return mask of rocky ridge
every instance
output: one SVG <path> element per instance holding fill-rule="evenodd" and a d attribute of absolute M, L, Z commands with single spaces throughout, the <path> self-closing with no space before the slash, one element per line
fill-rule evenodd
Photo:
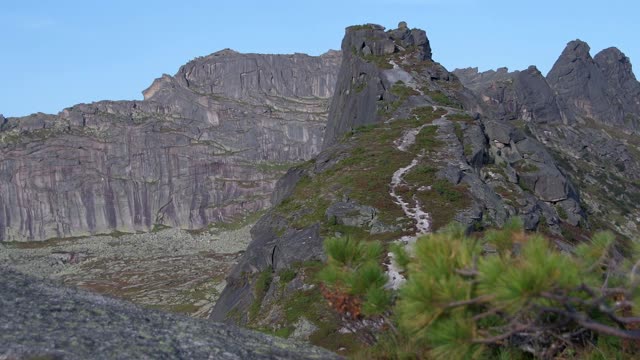
<path fill-rule="evenodd" d="M 527 229 L 547 232 L 560 240 L 564 228 L 577 228 L 586 221 L 579 194 L 546 147 L 533 136 L 491 112 L 482 98 L 463 86 L 458 77 L 433 60 L 426 33 L 401 23 L 397 29 L 386 31 L 381 26 L 369 24 L 347 28 L 342 45 L 343 61 L 331 106 L 323 151 L 311 161 L 289 170 L 277 183 L 273 201 L 275 205 L 252 229 L 252 241 L 243 257 L 227 279 L 227 285 L 212 313 L 211 319 L 287 333 L 295 328 L 295 321 L 303 317 L 319 329 L 308 337 L 312 343 L 347 352 L 358 346 L 345 339 L 358 336 L 360 328 L 371 328 L 371 324 L 359 323 L 337 315 L 322 302 L 323 295 L 313 276 L 324 256 L 322 244 L 324 238 L 337 235 L 382 240 L 386 245 L 421 232 L 422 218 L 409 215 L 406 209 L 424 209 L 432 232 L 454 220 L 466 224 L 469 230 L 501 225 L 511 216 L 521 216 Z M 305 309 L 294 311 L 298 301 L 311 301 Z M 400 146 L 408 134 L 416 136 L 405 146 Z M 544 95 L 539 97 L 541 110 L 547 100 Z"/>
<path fill-rule="evenodd" d="M 544 144 L 567 175 L 580 191 L 583 206 L 589 215 L 590 228 L 607 228 L 630 237 L 635 236 L 638 229 L 640 189 L 637 183 L 640 176 L 640 155 L 637 134 L 637 118 L 640 113 L 640 84 L 634 76 L 629 59 L 616 48 L 605 49 L 592 58 L 588 44 L 578 40 L 569 42 L 546 78 L 533 66 L 526 70 L 510 72 L 505 68 L 481 73 L 472 68 L 453 71 L 466 86 L 474 91 L 486 106 L 485 111 L 502 122 L 521 129 Z"/>
<path fill-rule="evenodd" d="M 330 51 L 322 56 L 241 54 L 230 50 L 224 50 L 205 57 L 198 58 L 181 67 L 175 76 L 164 75 L 144 91 L 145 101 L 106 101 L 90 104 L 80 104 L 64 110 L 57 115 L 36 114 L 22 118 L 2 118 L 0 129 L 0 241 L 40 240 L 105 233 L 147 231 L 162 225 L 198 230 L 213 222 L 232 221 L 239 216 L 266 208 L 270 205 L 269 196 L 279 176 L 292 164 L 309 159 L 320 150 L 327 116 L 327 107 L 334 88 L 341 55 Z"/>

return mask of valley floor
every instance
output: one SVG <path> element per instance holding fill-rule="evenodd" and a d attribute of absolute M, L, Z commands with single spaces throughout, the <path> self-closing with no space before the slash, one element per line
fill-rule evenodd
<path fill-rule="evenodd" d="M 187 314 L 196 317 L 207 318 L 225 284 L 225 278 L 251 240 L 249 232 L 253 224 L 244 223 L 232 229 L 212 229 L 197 234 L 178 229 L 166 229 L 144 234 L 125 234 L 94 236 L 74 239 L 59 239 L 42 242 L 28 242 L 0 243 L 0 263 L 26 274 L 59 280 L 70 286 L 75 286 L 103 294 L 124 299 L 143 306 Z"/>

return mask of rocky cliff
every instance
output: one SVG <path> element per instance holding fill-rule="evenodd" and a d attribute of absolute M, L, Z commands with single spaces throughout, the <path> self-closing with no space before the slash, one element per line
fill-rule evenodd
<path fill-rule="evenodd" d="M 637 205 L 640 198 L 640 189 L 637 184 L 640 174 L 640 143 L 637 136 L 637 119 L 640 114 L 640 83 L 635 79 L 629 59 L 616 48 L 605 49 L 592 58 L 588 44 L 576 39 L 568 44 L 547 76 L 543 76 L 534 66 L 522 71 L 509 72 L 505 69 L 480 73 L 475 69 L 465 69 L 453 71 L 466 86 L 474 91 L 486 106 L 485 111 L 505 123 L 520 127 L 544 144 L 580 191 L 581 197 L 593 228 L 608 228 L 630 237 L 637 234 L 640 211 Z"/>
<path fill-rule="evenodd" d="M 321 56 L 240 54 L 231 50 L 224 50 L 208 56 L 196 59 L 181 67 L 175 76 L 162 75 L 144 93 L 145 101 L 106 101 L 90 104 L 80 104 L 64 110 L 57 115 L 36 114 L 22 118 L 2 118 L 0 130 L 0 241 L 18 241 L 79 236 L 99 233 L 148 231 L 162 225 L 191 229 L 206 227 L 210 222 L 227 221 L 269 206 L 271 192 L 278 178 L 289 165 L 309 159 L 320 150 L 327 117 L 328 102 L 334 90 L 340 59 L 340 53 L 329 52 Z"/>
<path fill-rule="evenodd" d="M 343 60 L 331 105 L 323 151 L 311 160 L 290 170 L 277 184 L 273 201 L 276 205 L 252 229 L 253 240 L 244 256 L 228 277 L 228 283 L 212 313 L 212 319 L 275 331 L 296 331 L 301 323 L 312 323 L 315 330 L 308 335 L 313 343 L 337 350 L 344 346 L 346 332 L 357 338 L 360 330 L 373 326 L 340 317 L 327 306 L 314 276 L 324 255 L 322 244 L 326 237 L 339 236 L 382 240 L 385 246 L 437 230 L 454 220 L 464 224 L 471 231 L 501 225 L 511 216 L 521 216 L 527 229 L 545 232 L 562 242 L 562 233 L 569 229 L 579 233 L 586 220 L 579 192 L 543 143 L 506 118 L 526 113 L 540 121 L 554 117 L 546 105 L 556 100 L 551 90 L 540 95 L 535 88 L 522 90 L 536 94 L 535 105 L 525 108 L 515 101 L 498 110 L 459 81 L 458 77 L 433 60 L 426 32 L 400 24 L 398 29 L 386 31 L 381 26 L 369 24 L 347 28 L 342 45 Z M 521 74 L 523 83 L 539 75 L 533 68 Z M 486 78 L 510 79 L 511 75 L 502 71 Z M 348 346 L 349 351 L 358 346 L 356 341 Z"/>

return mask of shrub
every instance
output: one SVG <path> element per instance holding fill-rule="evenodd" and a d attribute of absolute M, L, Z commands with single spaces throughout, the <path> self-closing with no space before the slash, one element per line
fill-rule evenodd
<path fill-rule="evenodd" d="M 253 321 L 259 313 L 261 304 L 271 284 L 273 277 L 273 273 L 269 270 L 265 270 L 260 273 L 256 280 L 254 287 L 254 300 L 249 310 L 249 319 Z"/>
<path fill-rule="evenodd" d="M 332 303 L 336 309 L 355 318 L 359 317 L 363 314 L 369 316 L 378 315 L 389 309 L 391 301 L 389 291 L 384 288 L 388 280 L 387 276 L 379 263 L 383 252 L 383 246 L 378 242 L 367 242 L 355 240 L 348 238 L 327 238 L 324 243 L 325 251 L 328 257 L 328 263 L 317 275 L 326 288 L 325 295 Z"/>
<path fill-rule="evenodd" d="M 457 108 L 461 108 L 461 105 L 450 98 L 444 93 L 440 90 L 430 91 L 427 89 L 423 89 L 425 94 L 429 96 L 435 103 L 444 106 L 454 107 Z"/>
<path fill-rule="evenodd" d="M 636 330 L 638 318 L 631 317 L 632 302 L 640 299 L 632 278 L 619 272 L 623 267 L 627 272 L 632 268 L 631 261 L 616 267 L 611 257 L 614 240 L 612 233 L 600 233 L 594 236 L 592 243 L 580 245 L 573 256 L 558 252 L 540 234 L 528 235 L 523 232 L 521 221 L 512 220 L 501 230 L 490 231 L 480 240 L 469 238 L 455 229 L 427 236 L 417 241 L 415 254 L 408 266 L 408 281 L 402 289 L 396 309 L 400 327 L 409 333 L 418 354 L 424 352 L 437 359 L 459 359 L 495 355 L 496 346 L 503 346 L 502 352 L 525 348 L 535 356 L 544 358 L 557 356 L 567 349 L 578 351 L 593 338 L 612 336 L 627 339 L 640 339 L 640 333 Z"/>
<path fill-rule="evenodd" d="M 462 226 L 452 224 L 440 232 L 419 238 L 412 252 L 396 245 L 391 247 L 396 260 L 408 279 L 397 294 L 397 301 L 384 287 L 386 277 L 379 264 L 383 248 L 379 244 L 341 239 L 330 239 L 324 244 L 329 259 L 320 279 L 331 289 L 338 289 L 352 298 L 343 302 L 362 309 L 360 316 L 383 315 L 389 331 L 377 334 L 378 344 L 364 350 L 365 357 L 457 359 L 500 358 L 525 358 L 532 355 L 537 358 L 633 358 L 640 342 L 640 317 L 633 316 L 640 303 L 640 292 L 637 287 L 640 282 L 640 245 L 636 245 L 630 259 L 622 259 L 616 249 L 615 237 L 609 231 L 593 235 L 591 242 L 577 246 L 573 254 L 561 253 L 543 235 L 525 233 L 520 219 L 512 219 L 500 230 L 489 230 L 481 237 L 469 237 Z M 392 313 L 394 321 L 389 320 Z"/>
<path fill-rule="evenodd" d="M 295 270 L 293 269 L 284 269 L 279 272 L 280 283 L 285 284 L 286 284 L 292 281 L 296 276 L 297 275 Z"/>

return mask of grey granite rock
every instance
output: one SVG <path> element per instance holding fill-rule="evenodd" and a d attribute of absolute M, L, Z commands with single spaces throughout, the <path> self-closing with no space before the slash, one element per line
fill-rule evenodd
<path fill-rule="evenodd" d="M 289 169 L 285 175 L 278 179 L 271 197 L 271 202 L 273 206 L 277 206 L 279 204 L 291 194 L 299 180 L 303 177 L 304 173 L 302 169 L 295 167 Z"/>
<path fill-rule="evenodd" d="M 476 113 L 480 111 L 480 103 L 473 93 L 461 85 L 457 78 L 432 59 L 430 44 L 425 31 L 418 29 L 409 30 L 405 23 L 400 22 L 398 29 L 384 31 L 384 27 L 369 24 L 347 28 L 342 44 L 343 57 L 334 97 L 331 102 L 328 122 L 323 144 L 323 149 L 336 144 L 343 135 L 361 126 L 379 123 L 392 119 L 410 117 L 412 108 L 438 104 L 429 96 L 423 96 L 425 91 L 434 94 L 441 94 L 448 98 L 456 98 L 455 106 Z M 374 51 L 363 52 L 363 49 L 374 49 Z"/>
<path fill-rule="evenodd" d="M 607 81 L 589 53 L 590 49 L 589 45 L 579 39 L 569 42 L 547 76 L 548 83 L 558 96 L 560 108 L 570 122 L 575 118 L 586 117 L 613 122 L 618 122 L 622 115 L 619 109 L 611 103 L 606 91 Z"/>
<path fill-rule="evenodd" d="M 239 215 L 255 212 L 271 205 L 270 196 L 275 184 L 287 165 L 309 159 L 320 150 L 326 121 L 328 101 L 332 94 L 340 61 L 340 54 L 332 51 L 317 58 L 301 54 L 287 55 L 242 54 L 226 50 L 191 61 L 182 67 L 175 76 L 164 75 L 144 91 L 145 101 L 107 101 L 73 106 L 55 115 L 36 114 L 22 118 L 10 118 L 3 122 L 0 134 L 0 241 L 18 241 L 90 235 L 99 233 L 148 231 L 158 224 L 194 230 L 213 222 L 233 220 Z"/>
<path fill-rule="evenodd" d="M 505 149 L 503 141 L 508 135 L 487 127 L 501 142 L 490 149 L 493 156 L 499 152 L 506 160 L 517 160 L 520 156 L 536 163 L 540 171 L 521 174 L 520 179 L 547 200 L 560 200 L 554 204 L 541 202 L 539 208 L 543 210 L 544 219 L 553 226 L 563 222 L 572 226 L 584 225 L 585 216 L 589 214 L 592 228 L 606 228 L 633 238 L 638 229 L 640 189 L 634 184 L 640 177 L 640 160 L 637 137 L 640 100 L 640 85 L 633 73 L 630 60 L 616 48 L 605 49 L 591 59 L 587 43 L 577 40 L 569 43 L 545 80 L 536 71 L 508 72 L 506 68 L 480 73 L 475 69 L 455 70 L 458 77 L 483 100 L 485 116 L 492 116 L 504 123 L 513 120 L 512 124 L 521 128 L 538 142 L 525 141 L 516 143 L 515 149 Z M 542 171 L 546 178 L 540 183 L 537 175 Z M 540 168 L 539 162 L 548 164 Z M 572 180 L 567 183 L 563 178 Z"/>
<path fill-rule="evenodd" d="M 340 201 L 332 204 L 328 207 L 325 215 L 328 222 L 336 224 L 364 228 L 370 228 L 376 217 L 377 212 L 374 207 L 360 205 L 354 202 L 348 201 Z"/>
<path fill-rule="evenodd" d="M 625 128 L 636 130 L 640 129 L 640 84 L 634 75 L 630 59 L 617 48 L 612 47 L 603 50 L 594 56 L 594 62 L 595 62 L 607 81 L 607 91 L 609 96 L 614 98 L 614 103 L 621 107 L 624 114 L 623 122 Z"/>
<path fill-rule="evenodd" d="M 508 72 L 507 68 L 501 68 L 496 71 L 478 72 L 477 68 L 459 69 L 453 71 L 466 86 L 479 95 L 495 116 L 508 120 L 519 119 L 535 123 L 564 123 L 569 125 L 588 120 L 594 120 L 604 124 L 623 128 L 630 131 L 639 130 L 640 96 L 640 84 L 633 73 L 630 60 L 618 48 L 607 48 L 591 58 L 589 44 L 579 40 L 575 40 L 568 43 L 546 78 L 533 66 L 523 71 Z"/>
<path fill-rule="evenodd" d="M 537 123 L 552 122 L 557 122 L 562 118 L 557 103 L 557 98 L 547 83 L 545 78 L 535 66 L 531 66 L 523 71 L 508 72 L 508 68 L 501 68 L 496 71 L 491 70 L 486 72 L 479 73 L 477 68 L 457 69 L 453 71 L 465 86 L 475 91 L 492 112 L 492 118 L 506 120 L 521 119 Z"/>
<path fill-rule="evenodd" d="M 273 337 L 227 325 L 144 309 L 121 301 L 69 288 L 20 274 L 0 267 L 0 348 L 0 358 L 105 359 L 156 359 L 160 358 L 223 359 L 331 359 L 340 357 L 327 351 L 305 344 Z"/>
<path fill-rule="evenodd" d="M 552 233 L 561 234 L 555 203 L 566 212 L 567 221 L 574 225 L 583 221 L 585 216 L 580 204 L 580 197 L 546 148 L 529 133 L 509 121 L 526 116 L 527 122 L 539 124 L 557 124 L 558 108 L 547 108 L 556 102 L 555 96 L 538 70 L 532 67 L 516 76 L 505 70 L 492 75 L 477 89 L 489 88 L 495 79 L 517 82 L 506 97 L 484 100 L 482 91 L 475 95 L 442 66 L 425 57 L 426 50 L 412 51 L 403 48 L 412 41 L 406 25 L 401 23 L 397 29 L 385 32 L 383 27 L 371 24 L 347 28 L 342 45 L 343 60 L 331 105 L 323 151 L 310 163 L 298 169 L 293 169 L 279 181 L 275 192 L 278 202 L 287 201 L 299 179 L 306 177 L 312 178 L 323 171 L 329 171 L 341 161 L 343 154 L 350 154 L 348 135 L 361 125 L 386 124 L 405 119 L 414 119 L 416 108 L 434 108 L 448 113 L 428 124 L 435 127 L 438 146 L 423 149 L 422 155 L 429 158 L 429 166 L 436 167 L 435 177 L 458 186 L 468 198 L 468 206 L 456 212 L 451 219 L 464 224 L 471 230 L 478 227 L 501 226 L 512 216 L 521 216 L 528 230 L 536 230 L 542 222 Z M 254 301 L 263 301 L 254 297 L 253 288 L 259 273 L 290 267 L 297 261 L 323 258 L 318 224 L 300 229 L 292 224 L 309 212 L 302 206 L 284 214 L 271 210 L 261 219 L 253 230 L 253 240 L 243 258 L 227 280 L 227 285 L 211 316 L 214 320 L 245 324 L 247 320 L 245 313 Z M 328 201 L 322 225 L 326 231 L 328 224 L 359 227 L 372 233 L 397 231 L 403 228 L 381 227 L 375 224 L 376 210 L 371 204 L 362 204 L 337 196 Z M 513 103 L 496 112 L 492 100 L 501 104 L 507 99 Z M 403 224 L 407 219 L 397 217 L 395 225 Z M 284 255 L 282 244 L 294 250 Z M 445 106 L 434 99 L 446 97 Z M 476 70 L 474 76 L 483 78 Z M 431 191 L 428 186 L 420 191 Z"/>
<path fill-rule="evenodd" d="M 243 256 L 226 279 L 227 284 L 213 310 L 210 317 L 213 321 L 220 321 L 244 325 L 248 320 L 247 316 L 248 310 L 254 300 L 253 288 L 260 272 L 267 271 L 271 272 L 289 268 L 294 264 L 312 260 L 324 260 L 325 256 L 319 231 L 319 223 L 300 229 L 292 228 L 285 219 L 271 211 L 261 218 L 252 229 L 252 241 Z M 234 319 L 230 314 L 239 314 Z"/>

